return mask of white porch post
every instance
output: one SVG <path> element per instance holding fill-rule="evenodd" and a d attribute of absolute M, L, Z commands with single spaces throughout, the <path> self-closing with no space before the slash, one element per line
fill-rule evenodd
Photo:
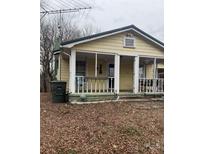
<path fill-rule="evenodd" d="M 95 53 L 95 77 L 97 77 L 97 53 Z"/>
<path fill-rule="evenodd" d="M 69 79 L 69 92 L 74 93 L 75 93 L 75 82 L 76 68 L 76 50 L 71 50 L 71 53 L 69 67 L 70 72 Z"/>
<path fill-rule="evenodd" d="M 119 90 L 120 80 L 119 81 L 120 77 L 120 55 L 116 54 L 114 58 L 114 89 L 115 93 L 119 94 Z"/>
<path fill-rule="evenodd" d="M 156 58 L 154 58 L 153 71 L 153 78 L 154 80 L 157 76 L 156 75 L 156 69 L 157 67 L 156 62 Z"/>
<path fill-rule="evenodd" d="M 134 59 L 134 69 L 133 76 L 134 74 L 133 87 L 133 91 L 135 94 L 138 93 L 139 79 L 139 56 L 135 56 Z"/>
<path fill-rule="evenodd" d="M 153 71 L 153 92 L 156 92 L 156 84 L 157 86 L 156 81 L 156 58 L 154 58 Z"/>

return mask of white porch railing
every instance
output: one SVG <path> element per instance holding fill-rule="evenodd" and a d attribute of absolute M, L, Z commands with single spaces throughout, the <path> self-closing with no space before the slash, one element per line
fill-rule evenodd
<path fill-rule="evenodd" d="M 76 93 L 114 93 L 114 77 L 90 77 L 80 76 L 76 76 Z"/>
<path fill-rule="evenodd" d="M 80 76 L 76 76 L 76 93 L 114 93 L 114 77 L 90 77 Z M 139 93 L 163 93 L 164 91 L 164 79 L 160 78 L 154 79 L 140 78 L 139 81 Z"/>
<path fill-rule="evenodd" d="M 139 78 L 139 92 L 144 93 L 161 93 L 159 92 L 163 93 L 164 91 L 164 79 L 160 78 L 154 79 L 141 78 L 140 80 Z"/>

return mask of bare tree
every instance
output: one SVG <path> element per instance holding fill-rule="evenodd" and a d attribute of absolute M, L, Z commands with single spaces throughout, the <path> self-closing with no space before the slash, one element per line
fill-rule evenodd
<path fill-rule="evenodd" d="M 100 31 L 100 29 L 96 27 L 95 27 L 91 24 L 87 24 L 83 26 L 81 33 L 82 36 L 86 36 L 91 35 L 97 33 L 101 32 Z"/>
<path fill-rule="evenodd" d="M 59 24 L 55 26 L 59 27 L 58 28 L 60 34 L 59 34 L 63 42 L 64 41 L 70 40 L 81 37 L 81 32 L 80 30 L 75 23 L 72 22 L 72 20 L 64 19 L 66 18 L 61 17 L 61 19 L 57 18 L 54 22 L 56 22 L 53 24 Z"/>
<path fill-rule="evenodd" d="M 53 50 L 59 48 L 60 46 L 60 42 L 62 41 L 69 40 L 81 37 L 81 36 L 85 36 L 93 34 L 95 31 L 99 31 L 99 29 L 95 29 L 92 25 L 88 25 L 84 27 L 80 30 L 77 26 L 70 21 L 66 20 L 63 18 L 61 18 L 61 22 L 59 17 L 55 19 L 52 19 L 52 21 L 44 20 L 46 21 L 41 21 L 40 40 L 40 60 L 41 70 L 40 74 L 41 80 L 41 90 L 42 92 L 46 92 L 50 90 L 50 81 L 54 80 L 55 78 L 55 71 L 53 65 Z M 59 22 L 60 23 L 60 27 L 59 24 Z"/>
<path fill-rule="evenodd" d="M 50 90 L 50 81 L 52 81 L 54 79 L 55 75 L 55 71 L 53 67 L 53 50 L 59 48 L 61 40 L 60 35 L 58 24 L 58 20 L 53 20 L 52 22 L 50 21 L 42 21 L 40 26 L 40 60 L 41 70 L 40 74 L 41 80 L 41 91 L 46 92 Z M 64 31 L 64 29 L 68 29 L 69 28 L 64 28 L 64 24 L 63 26 L 61 25 L 63 27 L 62 31 L 63 37 L 69 35 L 68 32 L 69 31 Z"/>
<path fill-rule="evenodd" d="M 41 23 L 40 38 L 40 55 L 41 73 L 41 85 L 42 91 L 47 92 L 49 88 L 50 89 L 49 85 L 49 81 L 51 81 L 53 76 L 53 69 L 52 71 L 51 66 L 53 55 L 52 49 L 53 51 L 53 49 L 56 36 L 56 32 L 54 26 L 48 23 L 43 23 L 45 22 Z"/>
<path fill-rule="evenodd" d="M 73 22 L 72 18 L 69 19 L 64 16 L 62 16 L 54 18 L 53 16 L 51 17 L 47 17 L 41 18 L 40 28 L 40 83 L 41 91 L 44 92 L 48 92 L 50 89 L 50 81 L 54 80 L 55 78 L 55 72 L 53 62 L 54 62 L 53 55 L 53 50 L 56 49 L 60 48 L 60 42 L 77 38 L 84 36 L 91 35 L 95 31 L 97 32 L 92 25 L 86 25 L 85 27 L 81 28 L 78 27 L 77 24 L 73 23 Z M 43 10 L 49 6 L 47 1 L 45 0 L 41 0 L 40 5 Z"/>

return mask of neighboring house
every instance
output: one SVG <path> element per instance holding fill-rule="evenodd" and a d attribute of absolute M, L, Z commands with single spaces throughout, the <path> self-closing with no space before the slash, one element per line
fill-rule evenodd
<path fill-rule="evenodd" d="M 61 43 L 61 49 L 54 51 L 56 62 L 57 72 L 56 79 L 68 82 L 67 83 L 67 89 L 72 94 L 83 94 L 81 93 L 90 94 L 113 94 L 130 93 L 134 94 L 147 93 L 164 93 L 164 43 L 151 36 L 133 25 L 128 26 L 96 34 Z"/>

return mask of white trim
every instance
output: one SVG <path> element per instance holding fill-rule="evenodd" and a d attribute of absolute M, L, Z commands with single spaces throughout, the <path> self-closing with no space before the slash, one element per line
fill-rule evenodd
<path fill-rule="evenodd" d="M 134 65 L 133 69 L 134 67 L 133 72 L 133 79 L 134 77 L 133 86 L 133 91 L 135 94 L 138 93 L 139 81 L 139 56 L 135 56 L 137 57 L 134 57 Z"/>
<path fill-rule="evenodd" d="M 80 53 L 84 53 L 97 54 L 95 53 L 105 55 L 115 56 L 113 55 L 118 54 L 124 56 L 139 56 L 138 53 L 134 52 L 135 53 L 125 53 L 127 52 L 123 53 L 120 53 L 120 54 L 116 52 L 107 52 L 97 51 L 93 51 L 89 50 L 91 51 L 85 50 L 80 50 L 76 49 L 77 52 Z M 117 50 L 120 51 L 124 51 L 122 50 Z"/>
<path fill-rule="evenodd" d="M 75 83 L 76 69 L 76 50 L 71 50 L 70 62 L 69 67 L 70 74 L 69 79 L 69 90 L 71 93 L 75 93 Z"/>
<path fill-rule="evenodd" d="M 88 50 L 90 51 L 86 50 L 80 50 L 76 49 L 77 52 L 80 53 L 84 53 L 97 54 L 95 53 L 99 54 L 108 55 L 113 55 L 113 56 L 117 53 L 112 52 L 114 53 L 109 52 L 95 51 Z"/>
<path fill-rule="evenodd" d="M 141 59 L 141 57 L 144 58 L 142 57 L 147 58 L 151 58 L 164 59 L 164 56 L 160 56 L 148 55 L 141 55 L 138 53 L 143 51 L 135 51 L 132 53 L 127 53 L 123 51 L 125 50 L 119 50 L 117 51 L 121 51 L 125 53 L 119 53 L 115 51 L 110 52 L 106 52 L 98 50 L 99 51 L 95 50 L 95 51 L 90 50 L 86 50 L 76 49 L 76 52 L 81 53 L 85 53 L 96 54 L 94 53 L 105 55 L 110 55 L 115 56 L 113 55 L 118 54 L 124 56 L 139 56 Z"/>
<path fill-rule="evenodd" d="M 138 53 L 134 52 L 136 53 L 128 53 L 124 52 L 126 53 L 118 53 L 119 55 L 126 56 L 132 56 L 133 57 L 138 56 Z M 121 51 L 120 49 L 119 51 Z M 127 48 L 128 48 L 128 47 L 127 46 Z"/>
<path fill-rule="evenodd" d="M 127 29 L 115 32 L 100 36 L 89 39 L 84 40 L 80 41 L 79 41 L 65 45 L 61 45 L 61 47 L 64 47 L 71 48 L 76 45 L 79 44 L 95 40 L 109 36 L 110 36 L 120 33 L 132 30 L 134 31 L 145 38 L 158 45 L 159 45 L 159 46 L 164 48 L 164 46 L 150 38 L 138 31 L 132 28 L 128 28 L 130 29 Z"/>
<path fill-rule="evenodd" d="M 164 56 L 158 56 L 146 55 L 139 55 L 140 58 L 151 58 L 164 59 Z"/>

